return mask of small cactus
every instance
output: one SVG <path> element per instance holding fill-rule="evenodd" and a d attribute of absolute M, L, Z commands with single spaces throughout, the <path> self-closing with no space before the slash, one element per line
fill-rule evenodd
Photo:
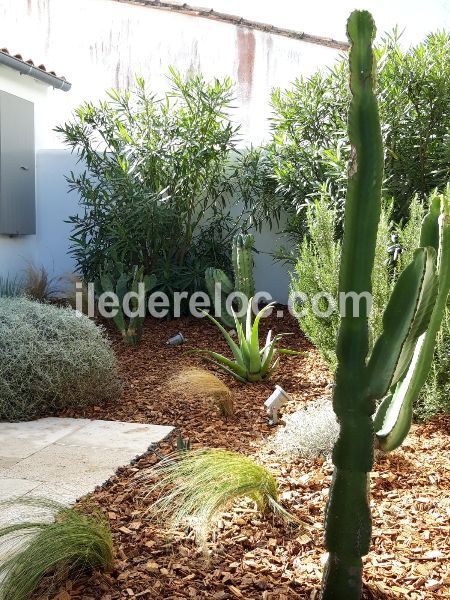
<path fill-rule="evenodd" d="M 227 275 L 220 269 L 208 268 L 205 272 L 205 280 L 207 289 L 211 299 L 217 308 L 216 303 L 220 301 L 220 321 L 230 329 L 234 327 L 234 317 L 227 312 L 226 303 L 227 296 L 233 291 L 243 293 L 247 301 L 253 297 L 255 292 L 253 274 L 253 259 L 252 255 L 254 240 L 254 236 L 250 234 L 237 233 L 233 238 L 232 251 L 232 260 L 234 275 L 234 285 Z M 237 301 L 237 312 L 240 312 L 243 307 L 240 298 Z M 216 294 L 216 288 L 220 290 Z"/>
<path fill-rule="evenodd" d="M 252 256 L 254 240 L 254 236 L 250 234 L 237 233 L 233 239 L 232 258 L 235 282 L 235 291 L 243 293 L 247 299 L 252 298 L 255 292 L 253 276 L 253 258 Z"/>
<path fill-rule="evenodd" d="M 115 271 L 102 272 L 99 279 L 96 283 L 96 289 L 97 293 L 114 292 L 117 296 L 119 303 L 117 313 L 113 318 L 114 322 L 121 333 L 124 341 L 131 345 L 136 345 L 141 340 L 143 324 L 146 316 L 137 315 L 127 318 L 124 312 L 124 298 L 127 293 L 131 292 L 138 293 L 140 284 L 144 286 L 145 297 L 151 289 L 156 285 L 156 277 L 145 275 L 143 267 L 134 267 L 131 273 L 124 272 L 122 263 L 117 263 Z M 137 312 L 138 306 L 138 300 L 135 296 L 130 299 L 130 306 L 133 313 Z M 144 306 L 144 314 L 146 309 Z"/>

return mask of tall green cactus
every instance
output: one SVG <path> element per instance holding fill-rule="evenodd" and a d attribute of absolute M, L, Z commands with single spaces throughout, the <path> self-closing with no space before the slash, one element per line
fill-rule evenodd
<path fill-rule="evenodd" d="M 253 298 L 255 292 L 253 274 L 253 252 L 254 236 L 250 234 L 237 233 L 233 239 L 232 258 L 235 286 L 235 291 L 243 293 L 247 299 Z"/>
<path fill-rule="evenodd" d="M 432 198 L 430 212 L 424 221 L 420 243 L 412 261 L 398 279 L 383 318 L 384 329 L 369 358 L 368 306 L 357 314 L 353 314 L 353 299 L 348 294 L 370 294 L 377 232 L 381 207 L 381 190 L 383 174 L 383 150 L 377 103 L 374 91 L 375 62 L 372 49 L 375 27 L 372 17 L 367 11 L 355 11 L 350 16 L 347 27 L 350 44 L 350 85 L 352 96 L 348 127 L 352 153 L 345 210 L 345 222 L 339 284 L 342 315 L 337 345 L 338 364 L 333 399 L 333 406 L 340 425 L 340 433 L 333 452 L 334 471 L 326 513 L 326 530 L 325 541 L 329 556 L 324 574 L 321 600 L 360 600 L 362 584 L 362 557 L 369 551 L 371 536 L 371 518 L 368 495 L 369 474 L 372 469 L 375 438 L 380 447 L 391 450 L 402 442 L 411 424 L 412 404 L 425 380 L 431 364 L 435 340 L 441 323 L 450 289 L 450 222 L 448 200 L 450 193 Z M 380 405 L 374 422 L 372 416 L 380 399 Z"/>
<path fill-rule="evenodd" d="M 232 247 L 232 260 L 234 276 L 234 285 L 225 273 L 220 269 L 208 268 L 205 272 L 205 281 L 208 292 L 212 301 L 216 303 L 216 286 L 220 283 L 220 320 L 226 327 L 233 328 L 235 325 L 233 316 L 229 314 L 226 308 L 226 298 L 233 291 L 242 293 L 248 299 L 252 298 L 255 293 L 253 274 L 253 252 L 254 236 L 250 234 L 237 233 L 233 238 Z M 238 298 L 236 307 L 238 312 L 242 309 L 242 305 Z"/>

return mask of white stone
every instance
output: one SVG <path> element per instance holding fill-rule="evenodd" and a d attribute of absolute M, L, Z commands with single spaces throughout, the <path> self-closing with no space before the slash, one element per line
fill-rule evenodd
<path fill-rule="evenodd" d="M 16 458 L 25 458 L 50 445 L 59 439 L 91 422 L 86 419 L 69 419 L 45 418 L 34 421 L 10 423 L 0 423 L 0 457 Z"/>
<path fill-rule="evenodd" d="M 91 492 L 115 474 L 117 468 L 128 465 L 133 459 L 145 453 L 152 444 L 162 441 L 172 432 L 173 427 L 110 421 L 95 421 L 84 419 L 68 419 L 50 418 L 31 422 L 9 423 L 0 423 L 0 500 L 41 497 L 57 501 L 65 505 L 70 505 L 79 498 Z"/>
<path fill-rule="evenodd" d="M 65 436 L 58 440 L 57 444 L 67 446 L 80 446 L 92 448 L 115 449 L 122 449 L 134 451 L 136 454 L 145 452 L 152 443 L 159 442 L 163 438 L 170 434 L 173 428 L 168 426 L 159 426 L 136 423 L 132 423 L 116 422 L 112 425 L 110 421 L 103 421 L 99 420 L 90 422 L 76 431 Z"/>

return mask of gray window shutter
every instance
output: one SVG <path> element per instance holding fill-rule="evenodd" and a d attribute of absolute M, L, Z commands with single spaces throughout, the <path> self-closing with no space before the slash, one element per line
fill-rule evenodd
<path fill-rule="evenodd" d="M 0 235 L 27 235 L 36 233 L 35 180 L 34 112 L 34 107 L 33 103 L 0 90 Z"/>

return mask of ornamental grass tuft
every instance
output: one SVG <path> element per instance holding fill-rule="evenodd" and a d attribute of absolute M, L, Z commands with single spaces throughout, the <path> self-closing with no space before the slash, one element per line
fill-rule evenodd
<path fill-rule="evenodd" d="M 176 394 L 183 393 L 194 397 L 201 398 L 211 399 L 218 408 L 220 412 L 223 416 L 232 416 L 234 412 L 232 394 L 228 386 L 212 373 L 204 369 L 198 368 L 186 368 L 181 371 L 169 379 L 167 386 L 169 391 Z"/>
<path fill-rule="evenodd" d="M 59 504 L 46 500 L 35 499 L 10 502 L 9 505 L 25 504 L 40 510 L 41 514 L 58 511 L 53 522 L 42 520 L 35 522 L 24 522 L 7 525 L 0 528 L 0 541 L 5 544 L 8 551 L 7 558 L 0 563 L 0 600 L 28 600 L 40 585 L 48 586 L 50 592 L 68 576 L 96 569 L 107 569 L 113 565 L 113 548 L 111 532 L 107 520 L 98 509 L 89 514 L 85 514 L 73 508 L 63 508 Z"/>
<path fill-rule="evenodd" d="M 154 517 L 170 529 L 178 529 L 187 525 L 191 527 L 195 534 L 196 540 L 205 552 L 207 539 L 218 514 L 226 510 L 235 499 L 248 498 L 254 501 L 261 512 L 278 514 L 285 520 L 295 523 L 295 519 L 279 504 L 277 483 L 273 475 L 265 468 L 242 454 L 222 449 L 202 449 L 170 455 L 155 467 L 149 470 L 148 474 L 155 480 L 150 489 L 150 493 L 159 492 L 159 497 L 150 509 Z"/>

